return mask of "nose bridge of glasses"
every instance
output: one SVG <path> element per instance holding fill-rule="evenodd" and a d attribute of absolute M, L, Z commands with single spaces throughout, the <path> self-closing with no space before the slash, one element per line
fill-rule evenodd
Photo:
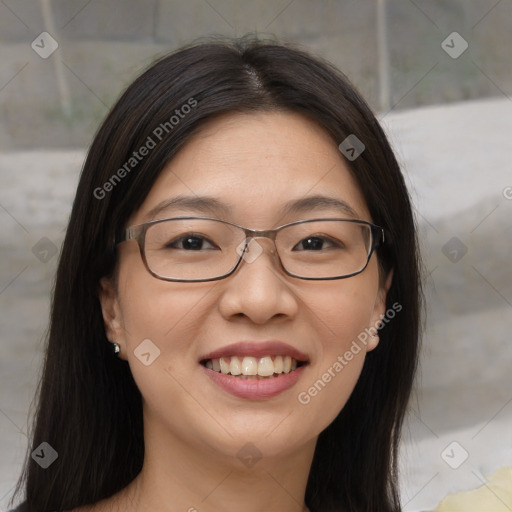
<path fill-rule="evenodd" d="M 275 254 L 277 249 L 276 240 L 277 230 L 256 230 L 247 228 L 243 228 L 245 235 L 247 244 L 250 244 L 252 240 L 262 246 L 267 243 L 271 254 Z"/>

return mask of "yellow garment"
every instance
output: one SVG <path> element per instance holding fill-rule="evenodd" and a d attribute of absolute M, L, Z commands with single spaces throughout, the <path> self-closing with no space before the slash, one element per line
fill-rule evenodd
<path fill-rule="evenodd" d="M 459 492 L 445 497 L 433 512 L 510 512 L 512 509 L 512 467 L 502 467 L 489 476 L 486 484 L 474 490 Z"/>

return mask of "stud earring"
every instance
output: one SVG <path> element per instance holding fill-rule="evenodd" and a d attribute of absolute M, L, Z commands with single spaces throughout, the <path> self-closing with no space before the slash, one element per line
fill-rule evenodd
<path fill-rule="evenodd" d="M 112 342 L 114 353 L 117 356 L 119 354 L 120 350 L 120 346 L 119 344 L 114 342 L 113 344 Z"/>

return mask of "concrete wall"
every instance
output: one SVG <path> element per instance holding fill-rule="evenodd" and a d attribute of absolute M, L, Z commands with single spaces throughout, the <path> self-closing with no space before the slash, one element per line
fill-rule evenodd
<path fill-rule="evenodd" d="M 252 32 L 296 43 L 330 60 L 347 74 L 375 109 L 388 109 L 379 102 L 377 18 L 377 0 L 337 1 L 281 0 L 277 1 L 195 0 L 186 1 L 170 0 L 113 0 L 102 2 L 95 0 L 6 0 L 0 4 L 0 148 L 67 147 L 80 148 L 88 144 L 99 122 L 120 92 L 153 58 L 198 38 L 213 35 L 238 36 Z M 512 95 L 512 68 L 508 51 L 512 45 L 512 6 L 509 1 L 481 0 L 465 0 L 422 2 L 407 0 L 386 0 L 389 55 L 390 107 L 397 109 L 478 97 Z M 60 46 L 52 55 L 43 60 L 30 46 L 43 31 L 48 31 Z M 452 59 L 441 47 L 442 42 L 455 30 L 469 46 L 462 55 Z M 69 91 L 69 107 L 66 112 L 61 105 Z"/>

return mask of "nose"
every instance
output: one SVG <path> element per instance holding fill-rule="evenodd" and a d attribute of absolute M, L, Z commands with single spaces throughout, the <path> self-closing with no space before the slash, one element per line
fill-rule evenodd
<path fill-rule="evenodd" d="M 276 316 L 294 317 L 298 308 L 298 302 L 290 287 L 290 277 L 286 276 L 281 267 L 275 244 L 270 238 L 256 237 L 245 240 L 245 250 L 240 265 L 234 273 L 225 280 L 225 288 L 219 303 L 220 310 L 225 318 L 243 315 L 249 318 L 256 323 L 264 323 Z"/>
<path fill-rule="evenodd" d="M 276 257 L 277 251 L 274 241 L 268 237 L 251 237 L 245 239 L 240 246 L 240 252 L 244 249 L 243 261 L 246 263 L 251 263 L 257 259 L 262 253 L 267 252 L 274 256 L 275 263 L 279 263 L 279 258 Z"/>

